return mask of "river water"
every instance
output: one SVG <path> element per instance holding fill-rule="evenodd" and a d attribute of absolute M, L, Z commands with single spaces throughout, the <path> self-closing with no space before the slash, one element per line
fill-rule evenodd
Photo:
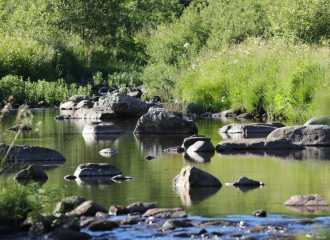
<path fill-rule="evenodd" d="M 167 153 L 162 150 L 171 147 L 181 145 L 186 135 L 152 135 L 134 136 L 133 131 L 138 118 L 116 119 L 106 121 L 116 125 L 126 132 L 122 135 L 94 137 L 90 136 L 83 136 L 81 133 L 85 125 L 90 120 L 77 120 L 55 121 L 54 117 L 67 112 L 49 109 L 32 111 L 33 115 L 32 124 L 34 130 L 20 135 L 14 144 L 21 145 L 31 145 L 50 148 L 58 151 L 66 157 L 67 161 L 62 164 L 43 163 L 49 178 L 45 185 L 66 185 L 71 195 L 78 195 L 98 203 L 107 209 L 112 205 L 121 205 L 126 206 L 135 202 L 153 202 L 158 207 L 170 208 L 175 207 L 183 207 L 191 217 L 235 219 L 239 216 L 251 215 L 256 209 L 265 209 L 270 219 L 300 218 L 328 216 L 330 212 L 327 208 L 287 208 L 282 204 L 291 196 L 299 194 L 320 194 L 330 201 L 329 183 L 330 179 L 330 148 L 312 148 L 291 152 L 274 151 L 270 152 L 257 151 L 248 153 L 244 152 L 237 154 L 216 154 L 209 156 L 185 156 L 181 153 Z M 193 189 L 186 192 L 174 192 L 172 185 L 173 179 L 185 165 L 193 165 L 217 177 L 223 184 L 222 189 L 204 190 Z M 133 177 L 132 181 L 116 182 L 108 181 L 103 179 L 92 182 L 68 181 L 62 177 L 74 173 L 77 166 L 83 163 L 109 163 L 120 169 L 124 175 Z M 217 132 L 218 128 L 238 120 L 230 119 L 194 118 L 200 133 L 210 138 L 214 146 L 223 139 Z M 225 185 L 225 183 L 235 182 L 242 175 L 265 183 L 265 187 L 252 189 L 241 189 Z M 15 125 L 16 112 L 14 111 L 2 119 L 2 133 L 6 129 Z M 101 156 L 98 152 L 105 148 L 111 148 L 119 152 L 109 158 Z M 13 173 L 0 175 L 1 182 L 12 181 Z M 2 142 L 9 144 L 14 137 L 15 133 L 7 133 Z M 148 154 L 156 157 L 152 161 L 143 160 Z"/>

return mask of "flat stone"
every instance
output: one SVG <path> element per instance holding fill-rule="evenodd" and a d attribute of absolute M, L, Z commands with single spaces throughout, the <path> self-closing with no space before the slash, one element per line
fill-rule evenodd
<path fill-rule="evenodd" d="M 322 195 L 317 194 L 313 194 L 311 195 L 295 195 L 289 198 L 290 199 L 283 204 L 286 206 L 327 206 L 328 204 L 327 202 Z"/>
<path fill-rule="evenodd" d="M 152 208 L 154 209 L 149 209 L 145 214 L 144 212 L 143 217 L 147 217 L 164 218 L 183 218 L 187 217 L 187 214 L 185 210 L 181 208 Z"/>
<path fill-rule="evenodd" d="M 37 166 L 32 164 L 28 166 L 28 168 L 22 170 L 18 173 L 15 175 L 14 179 L 32 179 L 41 178 L 48 179 L 48 177 L 46 173 L 44 171 L 40 166 Z"/>
<path fill-rule="evenodd" d="M 233 186 L 248 186 L 246 185 L 253 186 L 261 186 L 265 185 L 264 183 L 250 179 L 244 176 L 243 176 L 239 178 L 239 180 L 233 183 Z"/>
<path fill-rule="evenodd" d="M 68 100 L 70 101 L 65 101 L 61 103 L 59 109 L 62 110 L 72 110 L 76 108 L 74 107 L 78 104 L 73 101 Z"/>
<path fill-rule="evenodd" d="M 152 203 L 147 203 L 138 202 L 131 204 L 127 206 L 127 209 L 131 211 L 131 212 L 135 212 L 144 213 L 148 210 L 151 209 L 156 208 L 156 205 Z"/>
<path fill-rule="evenodd" d="M 108 176 L 112 177 L 117 175 L 121 175 L 122 174 L 120 170 L 114 166 L 110 164 L 106 163 L 102 163 L 98 164 L 94 163 L 86 163 L 78 166 L 74 174 L 74 176 L 79 177 L 91 177 Z"/>
<path fill-rule="evenodd" d="M 124 132 L 115 125 L 114 124 L 99 122 L 92 122 L 87 124 L 86 124 L 82 132 L 82 134 L 123 134 Z"/>
<path fill-rule="evenodd" d="M 268 135 L 267 140 L 277 139 L 278 140 L 285 140 L 292 143 L 297 145 L 310 146 L 330 146 L 330 126 L 324 125 L 308 125 L 306 126 L 293 126 L 280 128 L 274 131 Z"/>
<path fill-rule="evenodd" d="M 284 127 L 286 126 L 280 123 L 246 123 L 238 124 L 240 123 L 236 123 L 234 124 L 229 124 L 219 129 L 218 133 L 230 133 L 228 134 L 237 133 L 270 133 L 275 130 L 282 127 Z"/>
<path fill-rule="evenodd" d="M 214 152 L 215 149 L 212 143 L 210 142 L 202 141 L 198 141 L 196 142 L 187 149 L 187 153 L 192 152 Z"/>

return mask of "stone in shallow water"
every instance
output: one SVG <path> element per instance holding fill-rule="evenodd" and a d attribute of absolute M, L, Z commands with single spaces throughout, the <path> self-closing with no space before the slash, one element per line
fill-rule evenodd
<path fill-rule="evenodd" d="M 261 210 L 257 210 L 253 212 L 253 215 L 256 217 L 266 217 L 267 215 L 266 211 L 262 209 Z"/>
<path fill-rule="evenodd" d="M 264 183 L 250 179 L 244 176 L 243 176 L 239 178 L 239 180 L 233 183 L 233 186 L 243 186 L 241 185 L 248 186 L 246 185 L 253 186 L 261 186 L 265 185 Z"/>
<path fill-rule="evenodd" d="M 27 168 L 22 170 L 18 173 L 16 175 L 14 178 L 15 179 L 28 179 L 43 178 L 48 179 L 48 177 L 47 175 L 40 166 L 37 166 L 32 164 Z"/>
<path fill-rule="evenodd" d="M 192 152 L 214 152 L 215 149 L 214 148 L 213 144 L 210 142 L 202 141 L 198 141 L 196 142 L 187 149 L 187 153 Z"/>
<path fill-rule="evenodd" d="M 147 217 L 166 218 L 183 218 L 187 217 L 187 213 L 184 209 L 180 208 L 152 208 L 154 209 L 150 209 L 142 216 Z"/>
<path fill-rule="evenodd" d="M 182 220 L 170 219 L 172 220 L 167 220 L 160 229 L 160 230 L 164 231 L 168 230 L 172 230 L 179 227 L 185 228 L 186 227 L 193 227 L 193 226 L 190 221 L 191 220 Z"/>
<path fill-rule="evenodd" d="M 327 202 L 322 195 L 317 194 L 313 194 L 311 195 L 296 195 L 289 198 L 290 199 L 283 204 L 286 206 L 327 206 L 328 204 Z"/>
<path fill-rule="evenodd" d="M 148 210 L 151 209 L 156 208 L 156 205 L 152 203 L 147 203 L 137 202 L 132 204 L 131 204 L 128 206 L 127 207 L 131 212 L 135 212 L 144 213 Z"/>
<path fill-rule="evenodd" d="M 109 210 L 109 213 L 112 215 L 125 215 L 131 212 L 130 211 L 130 210 L 123 206 L 119 205 L 112 205 Z"/>
<path fill-rule="evenodd" d="M 86 125 L 85 126 L 82 132 L 82 134 L 122 134 L 125 132 L 123 131 L 113 124 L 100 122 L 92 122 Z"/>
<path fill-rule="evenodd" d="M 78 166 L 74 174 L 77 177 L 90 177 L 107 176 L 114 177 L 112 176 L 120 175 L 122 174 L 120 170 L 114 166 L 110 164 L 106 163 L 102 163 L 98 164 L 94 163 L 86 163 Z"/>
<path fill-rule="evenodd" d="M 91 201 L 86 201 L 84 202 L 73 210 L 72 213 L 74 214 L 86 216 L 96 216 L 94 215 L 98 212 L 102 212 L 107 213 L 107 210 L 95 202 Z"/>

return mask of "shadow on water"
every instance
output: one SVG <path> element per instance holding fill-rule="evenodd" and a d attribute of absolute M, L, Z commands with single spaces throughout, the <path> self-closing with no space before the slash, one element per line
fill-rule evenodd
<path fill-rule="evenodd" d="M 186 153 L 183 153 L 184 160 L 187 162 L 205 163 L 207 163 L 211 161 L 211 158 L 216 154 L 213 152 L 188 152 L 190 153 L 184 152 Z"/>
<path fill-rule="evenodd" d="M 217 193 L 221 188 L 222 187 L 202 187 L 198 188 L 188 187 L 181 187 L 173 186 L 173 189 L 180 198 L 183 206 L 192 206 L 199 203 Z"/>
<path fill-rule="evenodd" d="M 273 158 L 279 160 L 290 160 L 288 159 L 295 160 L 330 160 L 330 147 L 307 147 L 302 150 L 261 150 L 241 151 L 223 152 L 217 154 L 221 157 L 232 158 Z"/>
<path fill-rule="evenodd" d="M 163 151 L 168 148 L 176 146 L 181 146 L 183 142 L 184 139 L 192 135 L 186 134 L 134 134 L 134 137 L 137 143 L 139 150 L 147 153 L 150 155 L 155 156 L 163 154 Z"/>
<path fill-rule="evenodd" d="M 79 178 L 79 177 L 75 179 L 75 180 L 78 186 L 80 187 L 89 189 L 90 188 L 95 188 L 104 189 L 111 185 L 118 184 L 119 184 L 126 181 L 131 181 L 131 179 L 123 180 L 114 180 L 110 177 L 85 177 Z"/>

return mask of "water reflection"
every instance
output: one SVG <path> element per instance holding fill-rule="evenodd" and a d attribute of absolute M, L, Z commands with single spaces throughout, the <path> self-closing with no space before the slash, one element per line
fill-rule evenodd
<path fill-rule="evenodd" d="M 289 209 L 296 212 L 303 213 L 318 213 L 329 212 L 330 210 L 330 208 L 326 206 L 285 206 Z"/>
<path fill-rule="evenodd" d="M 107 145 L 107 144 L 111 144 L 117 140 L 123 134 L 101 134 L 97 135 L 91 134 L 82 134 L 83 137 L 85 142 L 86 146 L 90 146 L 102 144 Z"/>
<path fill-rule="evenodd" d="M 242 193 L 246 193 L 247 192 L 258 188 L 262 188 L 262 186 L 245 186 L 242 185 L 238 186 L 233 186 L 236 188 Z"/>
<path fill-rule="evenodd" d="M 42 178 L 40 179 L 32 179 L 34 180 L 28 179 L 14 179 L 16 182 L 23 186 L 25 186 L 31 183 L 37 182 L 35 183 L 37 183 L 41 186 L 46 183 L 48 179 Z"/>
<path fill-rule="evenodd" d="M 213 152 L 188 152 L 190 153 L 185 152 L 184 154 L 183 152 L 184 160 L 187 162 L 193 162 L 202 163 L 206 163 L 211 161 L 211 158 L 216 154 Z"/>
<path fill-rule="evenodd" d="M 268 133 L 219 133 L 223 140 L 236 140 L 243 139 L 260 138 L 265 138 L 270 134 Z"/>
<path fill-rule="evenodd" d="M 95 188 L 104 189 L 106 188 L 110 185 L 116 184 L 116 182 L 109 177 L 87 177 L 79 178 L 79 177 L 75 179 L 76 182 L 79 187 L 90 189 Z"/>
<path fill-rule="evenodd" d="M 264 150 L 239 151 L 225 152 L 218 153 L 220 156 L 228 158 L 228 157 L 239 158 L 274 158 L 280 160 L 292 159 L 295 160 L 330 160 L 330 147 L 305 147 L 305 149 L 301 150 Z"/>
<path fill-rule="evenodd" d="M 24 169 L 28 168 L 29 165 L 33 164 L 37 166 L 40 166 L 44 171 L 48 171 L 53 170 L 61 166 L 64 162 L 52 161 L 43 162 L 37 161 L 39 162 L 34 162 L 16 163 L 9 163 L 11 162 L 6 163 L 3 165 L 1 165 L 0 171 L 0 175 L 7 174 L 15 174 Z"/>
<path fill-rule="evenodd" d="M 150 155 L 155 156 L 163 154 L 163 151 L 168 148 L 176 146 L 181 146 L 183 142 L 184 138 L 186 138 L 190 136 L 189 134 L 140 134 L 134 134 L 135 139 L 140 150 Z"/>
<path fill-rule="evenodd" d="M 192 206 L 206 199 L 215 194 L 219 191 L 221 187 L 203 187 L 197 188 L 181 187 L 173 186 L 173 190 L 175 191 L 177 195 L 179 195 L 183 206 Z"/>

